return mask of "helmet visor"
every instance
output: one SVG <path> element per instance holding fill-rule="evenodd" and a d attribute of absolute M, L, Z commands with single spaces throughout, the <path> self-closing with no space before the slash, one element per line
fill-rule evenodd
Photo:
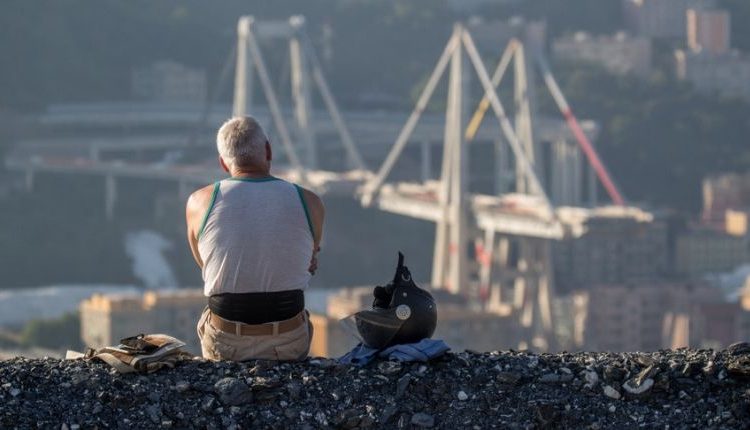
<path fill-rule="evenodd" d="M 374 309 L 363 310 L 344 318 L 340 321 L 344 328 L 366 346 L 376 349 L 382 349 L 389 346 L 403 325 L 406 320 L 398 318 L 396 311 L 391 309 L 373 308 Z"/>

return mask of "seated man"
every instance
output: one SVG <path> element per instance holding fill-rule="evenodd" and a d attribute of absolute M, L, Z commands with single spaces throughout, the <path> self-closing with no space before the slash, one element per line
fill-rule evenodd
<path fill-rule="evenodd" d="M 195 260 L 201 268 L 208 305 L 199 320 L 197 328 L 204 358 L 215 360 L 246 360 L 250 359 L 295 360 L 304 359 L 309 351 L 312 329 L 304 303 L 304 291 L 317 268 L 317 256 L 323 228 L 324 208 L 320 198 L 310 191 L 272 176 L 270 172 L 272 157 L 271 145 L 261 126 L 253 117 L 236 117 L 227 121 L 218 131 L 217 142 L 220 166 L 232 176 L 196 191 L 188 199 L 186 211 L 188 240 Z"/>

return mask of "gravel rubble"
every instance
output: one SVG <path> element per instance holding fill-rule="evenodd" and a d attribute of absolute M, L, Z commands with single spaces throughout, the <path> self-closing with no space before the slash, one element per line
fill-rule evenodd
<path fill-rule="evenodd" d="M 496 428 L 523 429 L 546 428 L 690 428 L 750 428 L 750 344 L 740 342 L 722 351 L 681 349 L 642 353 L 576 353 L 538 354 L 514 351 L 449 353 L 427 364 L 377 361 L 363 368 L 340 364 L 330 359 L 316 358 L 297 363 L 276 363 L 258 360 L 240 363 L 185 360 L 172 369 L 164 369 L 152 374 L 117 374 L 104 363 L 47 359 L 16 358 L 0 362 L 0 428 L 101 429 L 105 428 L 298 429 L 415 428 L 477 429 Z"/>

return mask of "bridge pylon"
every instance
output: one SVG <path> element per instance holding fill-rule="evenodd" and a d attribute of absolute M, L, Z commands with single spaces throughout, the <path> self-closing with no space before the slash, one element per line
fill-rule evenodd
<path fill-rule="evenodd" d="M 540 49 L 525 50 L 524 42 L 514 39 L 508 44 L 492 77 L 488 73 L 470 34 L 462 24 L 456 24 L 452 34 L 403 128 L 380 168 L 359 190 L 363 206 L 375 205 L 384 210 L 435 222 L 436 230 L 432 272 L 432 286 L 465 296 L 485 310 L 516 317 L 523 344 L 543 351 L 555 347 L 552 300 L 554 292 L 551 248 L 552 240 L 563 239 L 563 229 L 540 177 L 544 172 L 537 156 L 536 125 L 533 102 L 535 81 L 529 71 L 537 65 L 581 149 L 616 204 L 622 200 L 606 170 L 572 114 L 547 66 Z M 438 180 L 410 183 L 385 183 L 413 133 L 441 78 L 449 74 L 444 134 L 442 168 Z M 486 113 L 490 108 L 496 119 L 501 133 L 501 143 L 508 146 L 513 159 L 515 183 L 512 193 L 493 196 L 469 193 L 467 145 L 475 138 Z M 485 93 L 469 122 L 464 125 L 464 104 L 469 94 L 462 86 L 469 72 L 466 63 L 470 63 Z M 514 73 L 514 121 L 509 118 L 496 89 L 512 65 Z M 551 170 L 562 177 L 582 178 L 568 172 L 574 164 L 564 159 L 565 164 Z M 570 196 L 580 195 L 559 186 Z M 470 261 L 472 246 L 477 262 Z"/>
<path fill-rule="evenodd" d="M 312 115 L 312 90 L 316 88 L 336 128 L 347 155 L 349 167 L 366 172 L 366 166 L 360 153 L 354 142 L 323 73 L 322 67 L 306 31 L 305 17 L 299 15 L 290 17 L 287 21 L 256 21 L 253 16 L 244 16 L 239 19 L 237 27 L 237 41 L 233 111 L 233 115 L 238 116 L 251 114 L 254 95 L 253 85 L 256 74 L 271 115 L 274 127 L 279 136 L 285 154 L 292 167 L 302 179 L 308 171 L 318 170 L 320 166 L 316 138 L 316 129 Z M 291 133 L 282 111 L 282 107 L 259 43 L 260 39 L 282 39 L 287 41 L 289 48 L 290 80 L 295 134 Z"/>

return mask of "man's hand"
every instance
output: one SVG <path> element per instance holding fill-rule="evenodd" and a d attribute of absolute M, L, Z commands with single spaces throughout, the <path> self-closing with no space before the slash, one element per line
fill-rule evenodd
<path fill-rule="evenodd" d="M 318 246 L 317 248 L 313 250 L 313 252 L 308 270 L 308 272 L 312 274 L 310 275 L 314 275 L 317 270 L 318 266 L 317 255 L 320 251 L 320 247 Z"/>

